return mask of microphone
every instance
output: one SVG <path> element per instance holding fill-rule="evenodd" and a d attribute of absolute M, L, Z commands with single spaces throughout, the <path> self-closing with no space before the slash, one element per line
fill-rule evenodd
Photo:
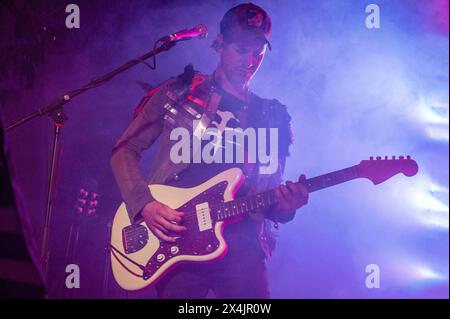
<path fill-rule="evenodd" d="M 160 39 L 160 41 L 169 42 L 175 42 L 192 39 L 193 38 L 204 38 L 208 35 L 208 31 L 207 27 L 203 24 L 198 24 L 198 25 L 191 29 L 184 29 L 177 32 L 164 37 Z"/>

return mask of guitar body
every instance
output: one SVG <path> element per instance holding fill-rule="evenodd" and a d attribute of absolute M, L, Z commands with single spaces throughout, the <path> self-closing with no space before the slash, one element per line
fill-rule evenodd
<path fill-rule="evenodd" d="M 116 212 L 112 227 L 111 240 L 111 259 L 113 274 L 118 284 L 126 290 L 139 290 L 155 283 L 172 268 L 183 262 L 206 262 L 215 260 L 224 256 L 227 250 L 227 245 L 223 237 L 223 230 L 227 222 L 215 220 L 214 216 L 210 212 L 210 207 L 217 204 L 233 200 L 236 193 L 243 181 L 242 171 L 236 167 L 220 173 L 209 180 L 197 186 L 190 188 L 181 188 L 164 185 L 149 185 L 152 196 L 158 201 L 174 209 L 185 213 L 182 224 L 188 228 L 175 242 L 166 242 L 159 239 L 154 235 L 144 222 L 136 225 L 132 225 L 124 203 L 122 203 Z"/>

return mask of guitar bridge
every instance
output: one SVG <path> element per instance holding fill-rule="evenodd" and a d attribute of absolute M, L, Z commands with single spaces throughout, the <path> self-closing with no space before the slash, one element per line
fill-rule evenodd
<path fill-rule="evenodd" d="M 147 244 L 149 237 L 147 229 L 142 225 L 131 225 L 122 229 L 122 240 L 125 253 L 128 254 L 133 253 L 143 248 Z"/>

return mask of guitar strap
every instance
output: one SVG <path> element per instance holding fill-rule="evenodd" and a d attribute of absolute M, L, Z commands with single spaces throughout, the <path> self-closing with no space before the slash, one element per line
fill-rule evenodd
<path fill-rule="evenodd" d="M 214 115 L 217 111 L 221 99 L 221 95 L 218 94 L 213 86 L 211 86 L 211 90 L 208 103 L 207 104 L 207 109 L 202 115 L 197 125 L 193 131 L 195 133 L 193 133 L 195 138 L 201 139 L 204 134 L 204 130 L 208 127 Z"/>
<path fill-rule="evenodd" d="M 166 95 L 171 102 L 167 104 L 169 107 L 164 118 L 166 121 L 165 129 L 167 138 L 170 134 L 170 131 L 176 127 L 185 127 L 188 131 L 193 132 L 193 138 L 201 142 L 202 139 L 219 106 L 221 100 L 221 96 L 216 90 L 212 83 L 211 77 L 196 72 L 189 81 L 182 86 L 187 89 L 173 90 L 169 90 Z M 156 170 L 150 182 L 155 183 L 166 183 L 175 178 L 182 172 L 189 167 L 189 163 L 180 163 L 176 164 L 169 162 L 165 168 L 161 171 Z M 201 148 L 194 148 L 193 143 L 190 143 L 190 154 L 195 158 L 201 155 Z"/>

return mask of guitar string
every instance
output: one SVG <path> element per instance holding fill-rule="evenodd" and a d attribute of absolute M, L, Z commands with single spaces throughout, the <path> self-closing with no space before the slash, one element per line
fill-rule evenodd
<path fill-rule="evenodd" d="M 181 212 L 188 214 L 181 219 L 184 221 L 190 221 L 198 219 L 198 217 L 196 213 L 201 212 L 208 210 L 217 216 L 219 214 L 223 215 L 224 213 L 228 213 L 229 217 L 236 215 L 238 215 L 254 210 L 255 210 L 263 207 L 267 205 L 263 202 L 268 200 L 267 198 L 263 198 L 263 201 L 261 201 L 262 194 L 259 198 L 255 199 L 255 204 L 252 203 L 248 204 L 239 199 L 236 201 L 241 201 L 241 203 L 237 202 L 234 207 L 227 208 L 224 206 L 231 206 L 231 203 L 235 201 L 235 200 L 216 205 L 206 208 L 202 208 L 198 210 L 191 210 L 185 211 L 181 210 Z M 269 201 L 269 205 L 274 204 L 270 202 L 270 198 Z M 222 213 L 218 213 L 221 209 Z M 221 208 L 220 210 L 217 208 Z M 237 211 L 237 213 L 234 212 Z"/>
<path fill-rule="evenodd" d="M 253 205 L 245 205 L 246 211 L 242 211 L 242 205 L 241 208 L 241 212 L 238 211 L 239 204 L 236 204 L 236 207 L 233 208 L 237 210 L 237 214 L 233 209 L 224 209 L 224 213 L 225 212 L 231 213 L 227 217 L 233 217 L 238 216 L 244 213 L 261 208 L 265 206 L 263 202 L 256 202 L 255 208 Z M 182 221 L 190 223 L 191 222 L 198 221 L 197 213 L 206 211 L 208 208 L 202 208 L 197 211 L 185 211 L 188 215 L 182 218 Z M 127 232 L 127 235 L 134 236 L 140 233 L 144 234 L 147 233 L 143 229 L 139 227 L 140 228 Z M 222 207 L 227 203 L 232 203 L 231 202 L 226 202 L 221 205 L 211 206 L 209 210 L 215 214 L 217 218 L 217 208 Z M 263 204 L 259 206 L 257 205 L 261 203 Z M 246 208 L 250 206 L 250 210 Z"/>
<path fill-rule="evenodd" d="M 273 191 L 273 189 L 263 193 L 252 196 L 254 197 L 248 197 L 240 198 L 214 206 L 209 207 L 210 212 L 215 214 L 216 220 L 218 215 L 223 215 L 225 212 L 225 217 L 233 217 L 254 210 L 265 207 L 264 201 L 261 206 L 257 206 L 261 203 L 261 197 L 267 201 L 267 198 L 264 198 L 264 194 L 270 195 Z M 182 218 L 182 222 L 187 222 L 198 221 L 199 217 L 197 215 L 198 212 L 204 212 L 205 208 L 199 210 L 193 211 L 181 211 L 188 215 Z M 313 183 L 312 182 L 313 178 L 306 180 L 306 184 L 310 189 Z M 126 234 L 133 235 L 143 230 L 142 229 L 138 229 L 129 232 Z M 225 205 L 231 205 L 232 202 L 236 202 L 236 206 L 228 209 L 226 209 Z M 247 204 L 242 200 L 247 198 L 247 201 L 250 201 L 250 205 L 245 205 Z M 257 207 L 253 207 L 251 200 L 256 200 L 255 205 Z M 218 213 L 218 208 L 221 207 L 224 213 Z M 236 208 L 237 213 L 233 213 Z M 268 206 L 273 205 L 269 202 Z M 241 210 L 239 213 L 239 206 Z M 218 219 L 219 222 L 222 219 Z M 246 211 L 241 211 L 244 209 Z M 247 208 L 250 206 L 250 209 Z M 317 178 L 322 176 L 318 176 Z M 244 207 L 242 206 L 244 203 Z"/>
<path fill-rule="evenodd" d="M 214 214 L 217 220 L 220 221 L 221 219 L 217 219 L 218 215 L 225 215 L 225 217 L 234 217 L 250 211 L 265 207 L 266 206 L 264 202 L 268 200 L 264 195 L 269 195 L 269 203 L 267 206 L 271 206 L 270 200 L 273 200 L 270 195 L 274 196 L 273 195 L 273 189 L 263 193 L 247 197 L 242 198 L 238 198 L 228 202 L 224 202 L 218 205 L 208 207 L 210 211 Z M 187 214 L 187 216 L 183 217 L 181 221 L 188 223 L 198 221 L 199 218 L 197 214 L 198 212 L 202 213 L 208 208 L 203 208 L 195 211 L 181 211 Z M 306 184 L 311 190 L 309 191 L 315 191 L 312 189 L 313 179 L 322 179 L 326 176 L 317 176 L 317 177 L 306 180 Z M 137 230 L 130 231 L 126 234 L 132 235 L 139 234 L 139 232 L 144 233 L 142 229 L 135 229 Z M 236 204 L 236 206 L 227 209 L 225 205 L 231 206 L 234 201 Z M 246 205 L 244 200 L 246 198 L 246 201 L 250 201 L 250 205 Z M 219 206 L 224 213 L 218 213 Z M 255 205 L 252 205 L 252 200 L 255 200 Z M 331 178 L 327 177 L 328 184 Z M 354 169 L 354 167 L 350 167 L 346 169 Z M 339 180 L 336 178 L 332 178 L 336 181 Z M 263 200 L 261 203 L 261 196 Z M 240 206 L 241 211 L 238 210 Z"/>
<path fill-rule="evenodd" d="M 257 206 L 262 202 L 259 202 L 260 198 L 264 196 L 263 194 L 270 194 L 274 190 L 270 190 L 266 192 L 258 195 L 252 195 L 254 200 L 256 196 L 256 208 L 252 208 L 252 202 L 250 201 L 250 209 L 248 209 L 248 205 L 242 202 L 240 203 L 237 201 L 244 200 L 239 198 L 216 206 L 212 206 L 209 208 L 211 212 L 215 213 L 216 219 L 218 214 L 216 208 L 223 207 L 224 213 L 227 213 L 225 217 L 231 217 L 243 214 L 243 213 L 261 208 L 265 206 L 263 201 L 262 206 Z M 339 178 L 333 177 L 335 178 L 330 178 L 331 173 L 320 176 L 317 176 L 313 178 L 307 179 L 305 184 L 310 188 L 310 191 L 315 191 L 312 188 L 313 184 L 320 185 L 321 183 L 313 182 L 314 179 L 318 180 L 326 178 L 329 185 L 331 180 L 339 183 Z M 189 214 L 181 219 L 185 222 L 190 222 L 198 220 L 197 211 L 185 211 L 185 213 Z M 337 173 L 347 173 L 351 172 L 355 176 L 355 167 L 350 167 L 339 171 L 333 172 L 335 176 Z M 225 209 L 226 204 L 230 205 L 233 202 L 237 202 L 236 206 L 230 209 Z M 252 197 L 244 197 L 248 200 L 252 200 Z M 133 234 L 135 232 L 130 230 L 129 234 Z M 236 209 L 238 213 L 234 213 L 234 209 Z M 241 212 L 239 212 L 239 205 L 241 208 Z M 203 212 L 204 208 L 199 211 Z M 243 203 L 245 207 L 241 207 Z M 242 209 L 246 210 L 243 212 Z M 345 179 L 348 180 L 348 177 Z M 228 213 L 231 211 L 231 214 Z"/>

